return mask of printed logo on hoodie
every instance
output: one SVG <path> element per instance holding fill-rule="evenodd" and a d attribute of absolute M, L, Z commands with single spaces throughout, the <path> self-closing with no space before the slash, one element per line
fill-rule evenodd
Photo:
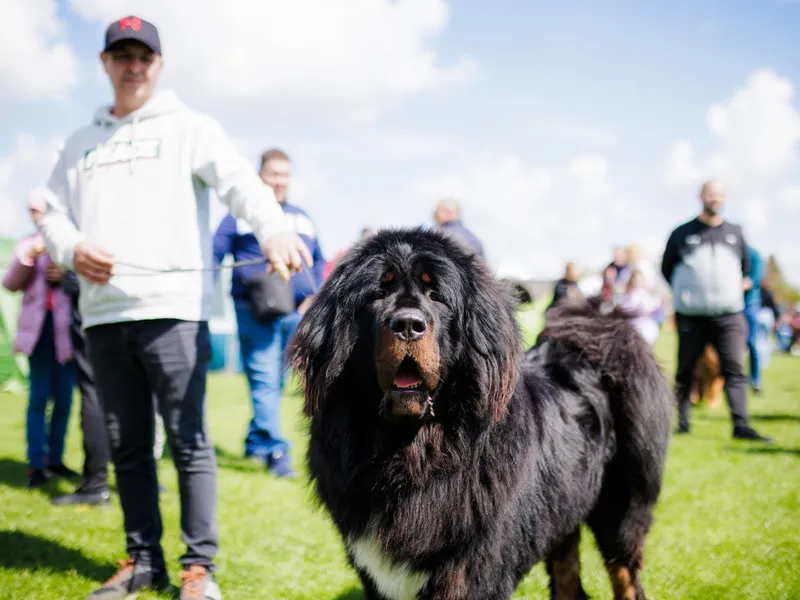
<path fill-rule="evenodd" d="M 95 166 L 100 167 L 113 164 L 129 162 L 132 158 L 136 160 L 143 159 L 158 159 L 160 154 L 161 144 L 161 139 L 136 139 L 133 154 L 131 141 L 117 141 L 99 145 L 92 149 L 86 151 L 80 162 L 80 168 L 85 171 L 91 169 Z"/>

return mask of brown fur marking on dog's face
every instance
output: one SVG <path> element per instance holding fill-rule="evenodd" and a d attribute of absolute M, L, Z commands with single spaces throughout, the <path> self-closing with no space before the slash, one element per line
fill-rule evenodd
<path fill-rule="evenodd" d="M 429 324 L 429 329 L 420 339 L 412 341 L 404 341 L 400 339 L 387 327 L 381 327 L 379 334 L 376 356 L 376 361 L 379 383 L 384 390 L 390 389 L 398 368 L 404 359 L 408 357 L 413 359 L 419 370 L 423 385 L 426 390 L 431 391 L 437 387 L 440 381 L 440 354 L 435 329 Z"/>
<path fill-rule="evenodd" d="M 614 594 L 615 600 L 642 600 L 637 598 L 635 583 L 632 578 L 629 569 L 621 566 L 612 566 L 608 568 Z"/>

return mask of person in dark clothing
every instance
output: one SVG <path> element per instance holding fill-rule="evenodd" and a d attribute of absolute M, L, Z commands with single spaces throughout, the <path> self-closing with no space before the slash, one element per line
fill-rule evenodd
<path fill-rule="evenodd" d="M 571 262 L 566 265 L 564 277 L 555 283 L 553 297 L 545 312 L 556 306 L 566 298 L 580 296 L 581 294 L 577 284 L 578 274 L 577 266 Z"/>
<path fill-rule="evenodd" d="M 81 426 L 83 437 L 84 461 L 82 482 L 75 492 L 53 498 L 52 505 L 70 505 L 74 504 L 95 505 L 107 504 L 110 498 L 108 483 L 108 464 L 110 460 L 110 450 L 104 417 L 96 389 L 91 364 L 88 357 L 86 336 L 82 329 L 82 318 L 78 309 L 79 283 L 74 271 L 66 271 L 62 283 L 62 289 L 72 300 L 72 318 L 70 330 L 76 368 L 77 383 L 81 393 Z"/>
<path fill-rule="evenodd" d="M 775 300 L 773 293 L 766 283 L 765 281 L 760 287 L 761 305 L 762 308 L 766 308 L 772 311 L 774 318 L 775 328 L 777 328 L 781 318 L 781 312 Z"/>
<path fill-rule="evenodd" d="M 689 418 L 691 381 L 696 362 L 701 356 L 707 343 L 711 343 L 719 355 L 725 382 L 725 390 L 732 417 L 734 438 L 768 442 L 774 441 L 761 435 L 749 426 L 746 392 L 747 380 L 743 372 L 744 349 L 747 337 L 747 326 L 743 315 L 744 305 L 743 291 L 753 284 L 746 275 L 750 270 L 750 259 L 741 226 L 725 222 L 720 212 L 725 200 L 724 188 L 718 181 L 708 181 L 702 185 L 700 197 L 704 208 L 698 217 L 676 228 L 669 237 L 662 260 L 662 274 L 672 288 L 676 327 L 679 339 L 678 362 L 675 379 L 679 415 L 678 433 L 689 433 Z"/>
<path fill-rule="evenodd" d="M 454 199 L 447 198 L 442 200 L 437 203 L 434 213 L 434 218 L 439 228 L 449 234 L 463 244 L 474 251 L 477 255 L 486 260 L 486 258 L 483 246 L 477 236 L 464 225 L 461 219 L 461 211 L 459 203 Z"/>

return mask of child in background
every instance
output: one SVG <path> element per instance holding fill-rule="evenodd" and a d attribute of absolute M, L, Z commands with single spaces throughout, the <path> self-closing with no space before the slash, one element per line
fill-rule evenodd
<path fill-rule="evenodd" d="M 632 324 L 650 345 L 654 345 L 658 338 L 660 329 L 659 318 L 659 312 L 661 308 L 661 301 L 644 286 L 644 278 L 639 270 L 633 272 L 627 285 L 626 291 L 621 298 L 621 305 L 624 309 L 638 315 L 633 319 Z"/>

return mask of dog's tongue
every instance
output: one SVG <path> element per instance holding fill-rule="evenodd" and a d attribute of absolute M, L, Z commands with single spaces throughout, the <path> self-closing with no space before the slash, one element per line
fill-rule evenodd
<path fill-rule="evenodd" d="M 394 380 L 394 385 L 399 388 L 410 388 L 422 382 L 418 374 L 411 373 L 407 373 L 401 372 L 397 374 Z"/>

